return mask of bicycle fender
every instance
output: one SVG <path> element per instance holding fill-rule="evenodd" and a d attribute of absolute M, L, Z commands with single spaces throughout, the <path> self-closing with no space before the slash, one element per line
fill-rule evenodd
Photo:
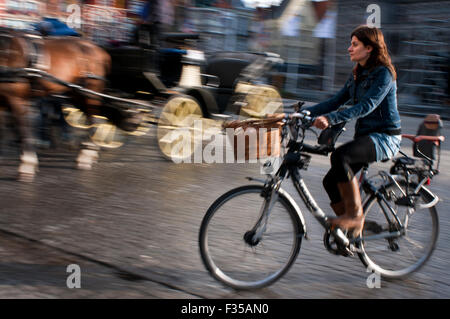
<path fill-rule="evenodd" d="M 420 189 L 424 191 L 425 198 L 426 197 L 429 202 L 424 204 L 419 204 L 419 209 L 429 208 L 435 206 L 439 201 L 439 197 L 434 194 L 428 189 L 424 186 L 420 187 L 422 188 Z"/>
<path fill-rule="evenodd" d="M 285 198 L 294 209 L 296 212 L 300 220 L 302 229 L 300 229 L 300 232 L 302 232 L 305 238 L 309 240 L 308 235 L 307 237 L 306 225 L 304 217 L 299 207 L 295 201 L 288 192 L 284 191 L 281 187 L 279 190 L 279 192 L 280 194 L 285 197 Z"/>

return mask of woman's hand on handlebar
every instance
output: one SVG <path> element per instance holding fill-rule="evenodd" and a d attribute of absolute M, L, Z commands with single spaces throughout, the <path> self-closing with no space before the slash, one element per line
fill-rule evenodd
<path fill-rule="evenodd" d="M 266 118 L 268 118 L 276 120 L 283 120 L 301 119 L 303 123 L 307 125 L 307 127 L 314 126 L 320 129 L 324 129 L 328 127 L 329 123 L 328 119 L 324 116 L 320 116 L 316 118 L 313 118 L 309 116 L 309 112 L 306 111 L 298 113 L 298 112 L 291 114 L 282 113 L 266 115 Z"/>
<path fill-rule="evenodd" d="M 329 125 L 329 121 L 327 117 L 323 116 L 320 116 L 316 118 L 313 123 L 313 126 L 318 128 L 319 129 L 323 130 L 327 128 Z"/>

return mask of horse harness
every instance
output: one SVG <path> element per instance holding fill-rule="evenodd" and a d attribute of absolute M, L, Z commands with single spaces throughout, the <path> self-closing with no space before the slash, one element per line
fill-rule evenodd
<path fill-rule="evenodd" d="M 68 83 L 66 83 L 55 78 L 46 72 L 51 67 L 50 55 L 45 51 L 44 39 L 42 36 L 31 33 L 23 33 L 13 30 L 4 28 L 0 28 L 0 55 L 8 56 L 12 53 L 10 49 L 13 38 L 16 38 L 21 46 L 24 53 L 25 67 L 23 68 L 15 68 L 4 65 L 0 65 L 0 83 L 11 83 L 31 81 L 32 86 L 35 78 L 45 78 L 49 81 L 67 86 Z M 96 75 L 89 73 L 83 73 L 80 80 L 93 79 L 103 81 L 108 81 L 105 77 Z M 79 47 L 83 50 L 82 46 Z"/>

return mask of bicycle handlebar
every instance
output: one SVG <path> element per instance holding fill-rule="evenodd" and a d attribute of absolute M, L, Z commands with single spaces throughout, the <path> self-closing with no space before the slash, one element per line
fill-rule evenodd
<path fill-rule="evenodd" d="M 296 120 L 300 120 L 303 127 L 307 128 L 311 127 L 315 119 L 315 117 L 313 117 L 309 116 L 310 112 L 305 110 L 300 112 L 295 112 L 291 114 L 286 116 L 290 121 L 291 119 L 291 123 L 295 121 Z"/>
<path fill-rule="evenodd" d="M 307 122 L 311 122 L 314 118 L 309 116 L 310 112 L 305 110 L 306 111 L 292 113 L 292 114 L 288 116 L 293 119 L 299 119 L 303 120 Z"/>
<path fill-rule="evenodd" d="M 298 111 L 286 116 L 286 122 L 289 124 L 294 124 L 297 120 L 301 121 L 301 125 L 304 131 L 312 126 L 316 118 L 311 116 L 309 111 L 305 110 L 301 111 Z M 334 145 L 334 141 L 330 144 L 329 142 L 325 143 L 321 143 L 318 145 L 311 145 L 307 144 L 302 141 L 301 144 L 301 151 L 308 153 L 326 156 L 335 150 Z M 343 129 L 341 128 L 337 136 L 339 136 Z"/>

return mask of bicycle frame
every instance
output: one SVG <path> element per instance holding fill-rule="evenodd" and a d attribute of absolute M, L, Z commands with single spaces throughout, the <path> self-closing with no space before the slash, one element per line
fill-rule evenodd
<path fill-rule="evenodd" d="M 259 240 L 264 232 L 267 219 L 280 191 L 287 195 L 281 188 L 282 183 L 286 177 L 291 177 L 294 186 L 300 197 L 309 211 L 322 226 L 326 231 L 330 232 L 341 245 L 347 247 L 351 244 L 359 243 L 363 240 L 359 238 L 349 240 L 342 230 L 338 228 L 332 230 L 328 222 L 329 218 L 319 206 L 310 192 L 300 173 L 300 168 L 307 168 L 311 159 L 311 155 L 303 153 L 305 152 L 322 155 L 327 155 L 334 150 L 334 146 L 327 149 L 320 149 L 303 143 L 303 138 L 299 143 L 293 137 L 298 136 L 298 127 L 293 127 L 292 122 L 288 126 L 288 132 L 291 137 L 282 163 L 275 176 L 265 183 L 270 191 L 270 199 L 262 206 L 260 217 L 252 230 L 255 231 L 254 239 Z M 385 185 L 380 188 L 373 186 L 370 182 L 368 176 L 368 164 L 362 168 L 359 180 L 361 193 L 365 192 L 366 196 L 362 203 L 364 205 L 367 200 L 373 196 L 375 196 L 379 205 L 390 224 L 394 224 L 391 220 L 391 215 L 401 230 L 385 232 L 381 234 L 365 237 L 364 240 L 370 240 L 384 238 L 394 238 L 404 234 L 407 221 L 401 222 L 395 210 L 389 203 L 382 191 Z M 428 178 L 421 180 L 413 193 L 406 194 L 397 182 L 396 175 L 391 175 L 381 171 L 379 174 L 384 177 L 386 181 L 390 181 L 394 183 L 402 193 L 404 197 L 418 194 L 423 189 L 432 199 L 429 203 L 419 205 L 419 208 L 428 208 L 435 205 L 438 201 L 438 197 L 428 190 L 424 185 Z M 296 210 L 302 224 L 303 229 L 306 239 L 306 227 L 303 215 L 297 205 L 293 205 Z M 304 137 L 305 127 L 301 127 Z"/>
<path fill-rule="evenodd" d="M 259 240 L 264 232 L 265 226 L 264 221 L 268 220 L 273 203 L 276 201 L 278 192 L 283 192 L 284 196 L 289 194 L 281 189 L 281 185 L 287 175 L 291 177 L 295 188 L 308 209 L 320 224 L 328 231 L 332 232 L 333 236 L 345 247 L 351 243 L 340 228 L 331 231 L 326 214 L 323 211 L 319 206 L 310 192 L 299 171 L 300 168 L 307 164 L 307 162 L 302 162 L 301 156 L 305 157 L 308 162 L 311 156 L 301 153 L 296 153 L 295 150 L 299 144 L 293 142 L 287 154 L 285 156 L 282 164 L 273 178 L 264 183 L 271 192 L 267 196 L 269 204 L 265 204 L 261 209 L 261 213 L 260 217 L 251 231 L 255 231 L 254 240 Z M 302 224 L 304 236 L 307 238 L 306 224 L 302 213 L 297 204 L 293 205 Z M 289 202 L 296 202 L 288 195 Z"/>
<path fill-rule="evenodd" d="M 262 182 L 264 186 L 248 185 L 231 190 L 216 200 L 209 208 L 202 222 L 199 239 L 201 256 L 206 267 L 213 277 L 231 287 L 240 289 L 259 288 L 269 285 L 285 274 L 294 262 L 299 252 L 302 238 L 307 238 L 306 224 L 300 209 L 294 200 L 281 186 L 284 180 L 291 177 L 293 185 L 306 207 L 325 230 L 323 241 L 326 249 L 335 255 L 352 256 L 356 253 L 362 262 L 368 269 L 372 269 L 389 278 L 401 278 L 419 269 L 430 257 L 435 247 L 439 229 L 437 211 L 431 206 L 426 215 L 430 217 L 431 227 L 422 247 L 421 235 L 416 242 L 414 225 L 421 225 L 422 220 L 418 219 L 418 223 L 414 223 L 413 214 L 422 214 L 416 211 L 418 194 L 430 206 L 435 200 L 428 200 L 435 195 L 427 191 L 422 177 L 435 173 L 429 167 L 407 166 L 416 163 L 411 159 L 396 159 L 390 173 L 380 174 L 384 179 L 380 187 L 377 179 L 368 176 L 368 167 L 363 168 L 360 178 L 361 191 L 369 196 L 363 207 L 369 220 L 365 220 L 364 232 L 356 238 L 347 235 L 339 228 L 331 228 L 330 219 L 319 206 L 309 190 L 299 170 L 307 169 L 311 159 L 310 154 L 327 155 L 334 150 L 336 136 L 327 131 L 323 140 L 319 136 L 318 146 L 312 146 L 304 143 L 304 135 L 300 137 L 298 128 L 304 132 L 311 126 L 313 120 L 304 113 L 295 113 L 284 119 L 287 124 L 282 129 L 282 144 L 288 132 L 290 137 L 280 166 L 274 175 L 268 175 L 266 181 L 247 177 L 250 180 Z M 254 202 L 262 202 L 256 219 L 251 215 L 241 223 L 233 218 L 232 240 L 225 240 L 223 230 L 229 222 L 227 214 L 217 214 L 218 226 L 208 228 L 212 219 L 222 207 L 236 213 L 241 213 L 232 205 L 224 205 L 236 197 L 249 194 L 262 196 Z M 280 263 L 278 256 L 267 250 L 265 244 L 259 249 L 259 245 L 266 235 L 270 247 L 272 235 L 282 234 L 285 227 L 290 236 L 284 253 L 286 257 Z M 405 178 L 406 174 L 394 175 L 400 172 L 401 165 L 405 165 L 406 172 L 418 176 L 418 180 Z M 252 279 L 248 276 L 248 271 L 253 268 L 261 272 L 262 278 L 258 276 Z M 397 262 L 403 255 L 389 252 L 399 252 L 401 246 L 406 248 L 400 252 L 406 252 L 406 264 Z M 286 225 L 286 216 L 278 222 L 276 216 L 278 212 L 289 215 L 289 223 L 294 229 Z M 233 255 L 235 250 L 250 255 L 249 263 L 244 262 L 241 253 Z M 227 256 L 234 256 L 234 264 L 243 271 L 233 272 L 233 260 Z M 269 263 L 261 262 L 265 255 L 273 260 Z M 231 249 L 232 254 L 221 254 L 226 249 Z M 243 202 L 248 201 L 248 197 L 239 197 Z M 417 251 L 420 246 L 417 257 L 410 250 Z M 381 251 L 382 263 L 377 262 Z M 281 242 L 277 236 L 275 246 Z M 215 252 L 210 252 L 209 247 L 214 247 Z M 235 247 L 228 246 L 231 242 L 235 243 Z M 218 236 L 207 236 L 218 232 Z M 378 238 L 379 242 L 368 242 Z M 399 239 L 405 235 L 405 242 Z M 279 210 L 275 203 L 282 205 Z M 272 228 L 269 219 L 274 221 Z M 389 259 L 395 264 L 390 266 Z M 333 127 L 337 132 L 340 127 Z M 412 231 L 408 232 L 409 223 Z M 397 193 L 395 187 L 402 191 Z M 274 246 L 276 252 L 280 247 Z M 219 248 L 222 243 L 223 249 Z"/>

